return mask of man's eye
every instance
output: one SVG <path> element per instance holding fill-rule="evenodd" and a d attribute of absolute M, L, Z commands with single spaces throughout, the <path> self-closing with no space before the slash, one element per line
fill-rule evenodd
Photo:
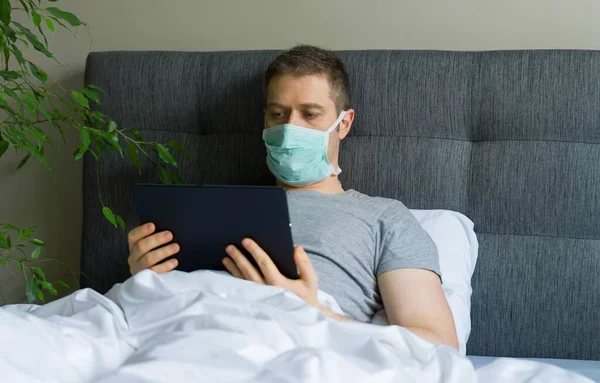
<path fill-rule="evenodd" d="M 304 114 L 305 118 L 312 119 L 313 119 L 318 116 L 317 115 L 316 113 L 306 113 Z"/>
<path fill-rule="evenodd" d="M 283 115 L 283 113 L 279 112 L 273 112 L 272 114 L 271 112 L 271 117 L 276 118 L 281 118 Z"/>

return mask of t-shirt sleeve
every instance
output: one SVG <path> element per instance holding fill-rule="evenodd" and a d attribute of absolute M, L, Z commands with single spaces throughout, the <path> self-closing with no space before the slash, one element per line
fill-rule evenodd
<path fill-rule="evenodd" d="M 376 269 L 376 275 L 378 276 L 388 271 L 407 268 L 425 269 L 435 272 L 441 279 L 438 250 L 435 244 L 410 211 L 400 201 L 396 201 L 380 216 L 381 239 L 379 260 Z"/>

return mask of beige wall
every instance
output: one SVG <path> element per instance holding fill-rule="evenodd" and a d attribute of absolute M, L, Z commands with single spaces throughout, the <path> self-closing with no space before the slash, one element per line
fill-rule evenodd
<path fill-rule="evenodd" d="M 81 85 L 86 55 L 90 50 L 232 50 L 285 48 L 301 42 L 337 49 L 435 49 L 468 50 L 552 48 L 600 49 L 600 3 L 596 0 L 549 1 L 433 0 L 298 0 L 294 1 L 280 0 L 60 0 L 57 5 L 77 14 L 89 24 L 89 29 L 82 29 L 75 40 L 63 31 L 51 39 L 52 48 L 64 65 L 47 64 L 53 78 L 70 87 Z M 17 174 L 12 170 L 18 161 L 16 157 L 3 158 L 0 162 L 0 220 L 22 225 L 39 224 L 39 236 L 50 244 L 46 254 L 64 261 L 76 270 L 79 266 L 79 253 L 81 210 L 81 168 L 79 163 L 73 164 L 70 157 L 75 147 L 72 139 L 68 146 L 58 144 L 49 154 L 55 169 L 56 184 L 40 165 L 32 163 Z M 21 286 L 13 285 L 15 289 L 5 291 L 12 301 L 22 299 Z M 0 278 L 6 275 L 0 270 Z M 61 274 L 55 269 L 54 276 Z"/>

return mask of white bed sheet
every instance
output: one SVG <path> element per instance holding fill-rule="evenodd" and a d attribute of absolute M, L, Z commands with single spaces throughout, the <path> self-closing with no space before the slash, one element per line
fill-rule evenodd
<path fill-rule="evenodd" d="M 62 299 L 43 306 L 27 305 L 4 306 L 0 311 L 0 381 L 25 383 L 34 382 L 129 382 L 328 382 L 487 382 L 591 382 L 587 378 L 551 365 L 521 360 L 495 361 L 476 370 L 470 361 L 452 348 L 427 342 L 400 327 L 331 321 L 289 292 L 269 286 L 261 286 L 219 273 L 204 271 L 189 273 L 173 272 L 161 275 L 145 271 L 115 287 L 104 296 L 88 289 L 80 290 Z"/>

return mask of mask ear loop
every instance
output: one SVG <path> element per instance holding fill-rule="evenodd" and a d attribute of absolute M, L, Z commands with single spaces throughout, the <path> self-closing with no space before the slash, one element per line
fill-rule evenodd
<path fill-rule="evenodd" d="M 345 116 L 346 115 L 346 111 L 342 111 L 337 119 L 334 123 L 327 131 L 327 133 L 330 133 L 334 131 L 339 125 Z M 342 169 L 338 166 L 333 172 L 334 175 L 338 176 L 342 171 Z"/>
<path fill-rule="evenodd" d="M 334 123 L 326 132 L 329 133 L 333 132 L 338 126 L 346 115 L 346 111 L 342 111 L 335 122 Z"/>

